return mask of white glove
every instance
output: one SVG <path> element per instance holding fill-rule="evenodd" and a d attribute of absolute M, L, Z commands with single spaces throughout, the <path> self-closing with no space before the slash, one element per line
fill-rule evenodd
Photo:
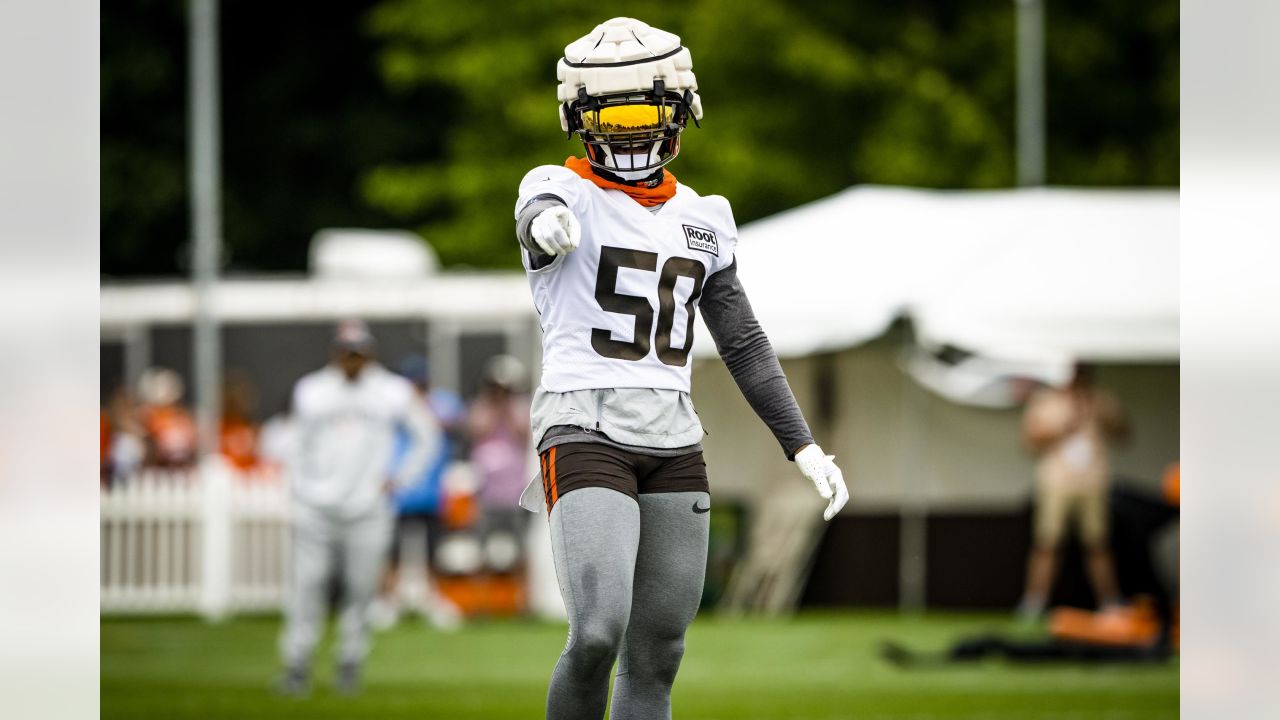
<path fill-rule="evenodd" d="M 822 498 L 830 500 L 823 516 L 828 522 L 842 509 L 849 499 L 847 488 L 841 470 L 833 463 L 834 456 L 826 455 L 817 444 L 809 444 L 796 454 L 794 459 L 802 474 L 813 482 Z"/>
<path fill-rule="evenodd" d="M 581 236 L 580 224 L 571 210 L 564 206 L 557 206 L 543 211 L 534 218 L 530 226 L 530 235 L 537 245 L 547 254 L 553 256 L 565 255 L 579 247 Z"/>

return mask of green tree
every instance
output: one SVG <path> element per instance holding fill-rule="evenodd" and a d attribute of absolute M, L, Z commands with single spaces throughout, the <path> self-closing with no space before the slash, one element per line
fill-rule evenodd
<path fill-rule="evenodd" d="M 812 13 L 797 12 L 793 3 L 759 0 L 746 11 L 732 0 L 645 6 L 644 21 L 678 33 L 692 50 L 706 113 L 703 127 L 686 131 L 682 156 L 670 167 L 680 178 L 704 192 L 726 195 L 742 222 L 827 195 L 859 181 L 950 187 L 1006 185 L 1012 178 L 1010 119 L 1005 107 L 1012 88 L 1012 28 L 991 30 L 993 23 L 1012 24 L 1005 4 L 988 4 L 986 10 L 947 20 L 955 37 L 930 13 L 888 16 L 871 3 L 841 5 L 839 13 L 815 2 Z M 604 19 L 599 11 L 571 2 L 517 3 L 477 0 L 461 5 L 430 0 L 385 0 L 369 16 L 369 29 L 384 42 L 379 58 L 384 79 L 395 89 L 430 83 L 451 87 L 459 100 L 443 163 L 393 163 L 371 169 L 361 185 L 369 203 L 406 217 L 428 208 L 445 209 L 445 216 L 421 229 L 447 261 L 486 265 L 515 263 L 511 242 L 513 202 L 519 178 L 530 169 L 582 151 L 559 130 L 555 96 L 555 64 L 565 45 Z"/>
<path fill-rule="evenodd" d="M 1014 4 L 1008 0 L 960 3 L 810 2 L 695 0 L 644 6 L 642 20 L 680 34 L 693 53 L 707 117 L 702 128 L 686 131 L 682 156 L 670 167 L 684 182 L 731 199 L 740 221 L 748 221 L 863 183 L 960 188 L 1009 186 L 1014 182 Z M 388 163 L 369 169 L 361 185 L 367 202 L 406 219 L 431 208 L 441 215 L 420 228 L 449 263 L 512 265 L 511 214 L 516 185 L 527 169 L 582 152 L 560 132 L 556 113 L 554 68 L 563 46 L 605 18 L 597 9 L 558 0 L 534 4 L 481 0 L 460 4 L 431 0 L 384 0 L 369 14 L 368 29 L 382 42 L 379 64 L 386 83 L 400 90 L 431 83 L 451 88 L 457 99 L 442 163 Z M 1142 4 L 1049 2 L 1050 180 L 1060 184 L 1117 185 L 1177 184 L 1177 4 L 1171 0 Z"/>
<path fill-rule="evenodd" d="M 180 4 L 158 0 L 134 0 L 107 4 L 101 15 L 102 58 L 101 62 L 100 163 L 101 265 L 104 273 L 155 275 L 174 272 L 179 266 L 187 232 L 186 120 L 183 105 L 185 89 L 185 17 Z"/>
<path fill-rule="evenodd" d="M 560 0 L 533 3 L 504 0 L 356 0 L 306 5 L 224 0 L 222 21 L 225 226 L 230 270 L 301 270 L 315 229 L 343 225 L 416 228 L 451 266 L 515 267 L 512 214 L 518 180 L 530 169 L 582 151 L 558 129 L 555 64 L 566 45 L 618 10 Z M 701 192 L 727 196 L 741 224 L 865 182 L 947 188 L 1001 187 L 1014 183 L 1014 3 L 1010 0 L 874 2 L 688 0 L 645 4 L 630 10 L 647 22 L 679 34 L 692 51 L 706 113 L 702 129 L 689 128 L 672 172 Z M 1047 0 L 1048 179 L 1058 185 L 1176 185 L 1178 181 L 1178 6 L 1175 0 Z M 186 25 L 183 4 L 164 0 L 118 0 L 103 7 L 102 92 L 102 269 L 109 274 L 154 274 L 181 271 L 186 241 L 185 88 Z"/>
<path fill-rule="evenodd" d="M 448 117 L 439 111 L 450 104 L 447 89 L 424 84 L 394 94 L 382 83 L 375 65 L 375 41 L 359 29 L 371 2 L 314 3 L 309 5 L 222 0 L 220 22 L 224 247 L 225 271 L 299 271 L 306 267 L 310 239 L 317 229 L 334 226 L 400 227 L 405 221 L 361 200 L 357 179 L 366 168 L 393 161 L 439 162 Z M 169 275 L 187 270 L 188 225 L 187 146 L 187 3 L 170 0 L 116 0 L 103 6 L 101 80 L 102 270 L 107 275 Z M 415 224 L 433 219 L 429 209 L 411 218 Z"/>

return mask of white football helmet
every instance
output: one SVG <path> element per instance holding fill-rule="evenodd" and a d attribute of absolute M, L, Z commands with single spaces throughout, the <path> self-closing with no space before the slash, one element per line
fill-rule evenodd
<path fill-rule="evenodd" d="M 689 50 L 681 45 L 679 37 L 634 19 L 621 17 L 606 21 L 585 36 L 567 46 L 557 66 L 561 127 L 571 136 L 576 133 L 585 144 L 587 160 L 595 167 L 628 180 L 648 178 L 676 157 L 679 151 L 681 133 L 691 116 L 696 126 L 703 115 Z"/>

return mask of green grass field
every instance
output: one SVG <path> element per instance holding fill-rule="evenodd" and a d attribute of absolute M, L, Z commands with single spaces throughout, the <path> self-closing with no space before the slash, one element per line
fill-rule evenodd
<path fill-rule="evenodd" d="M 705 720 L 772 719 L 815 720 L 836 718 L 1014 720 L 1040 718 L 1057 720 L 1174 718 L 1178 716 L 1178 664 L 1156 666 L 1016 666 L 1000 661 L 937 669 L 903 671 L 877 658 L 877 643 L 889 637 L 919 649 L 938 649 L 964 634 L 1007 625 L 1002 617 L 949 615 L 910 620 L 884 614 L 812 614 L 789 620 L 725 619 L 706 614 L 694 624 L 672 699 L 676 718 Z M 472 625 L 455 634 L 441 634 L 412 621 L 379 636 L 367 668 L 364 693 L 352 699 L 331 692 L 332 663 L 318 663 L 313 693 L 306 699 L 278 698 L 269 690 L 276 671 L 275 646 L 277 619 L 245 619 L 212 626 L 196 620 L 109 620 L 101 623 L 102 717 L 156 720 L 284 718 L 382 720 L 541 718 L 547 678 L 565 637 L 563 626 L 539 623 L 497 622 Z"/>

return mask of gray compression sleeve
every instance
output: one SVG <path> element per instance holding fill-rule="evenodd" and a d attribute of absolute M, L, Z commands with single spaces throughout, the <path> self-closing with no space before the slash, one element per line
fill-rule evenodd
<path fill-rule="evenodd" d="M 747 297 L 737 276 L 736 258 L 729 267 L 712 275 L 705 284 L 700 304 L 706 324 L 721 356 L 739 388 L 752 408 L 771 430 L 790 460 L 799 448 L 814 441 L 769 341 L 756 319 Z"/>
<path fill-rule="evenodd" d="M 517 215 L 516 224 L 516 232 L 517 238 L 522 247 L 528 252 L 534 267 L 540 267 L 549 263 L 552 258 L 545 253 L 532 238 L 530 228 L 533 219 L 545 210 L 558 206 L 565 206 L 564 202 L 557 195 L 543 194 L 535 197 L 526 204 Z"/>

